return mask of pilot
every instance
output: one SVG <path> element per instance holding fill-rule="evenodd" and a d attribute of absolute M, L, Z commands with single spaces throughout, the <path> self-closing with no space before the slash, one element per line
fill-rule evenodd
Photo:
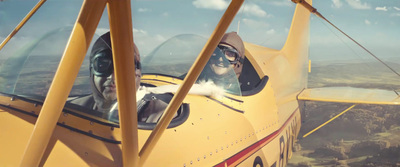
<path fill-rule="evenodd" d="M 244 51 L 245 53 L 244 45 L 242 40 L 236 32 L 229 32 L 224 35 L 217 47 L 213 53 L 204 70 L 199 76 L 199 80 L 204 80 L 206 81 L 211 80 L 217 85 L 221 86 L 225 89 L 240 89 L 236 86 L 241 86 L 238 84 L 233 84 L 238 79 L 242 71 L 244 58 Z M 233 69 L 234 73 L 228 73 Z M 235 74 L 237 76 L 231 76 Z M 233 78 L 235 81 L 232 81 Z"/>
<path fill-rule="evenodd" d="M 69 102 L 71 103 L 86 107 L 102 113 L 108 113 L 113 105 L 117 100 L 116 88 L 114 70 L 113 65 L 112 50 L 110 37 L 110 33 L 108 32 L 98 38 L 95 42 L 92 48 L 90 55 L 90 83 L 92 91 L 92 94 L 90 95 L 75 99 Z M 134 47 L 135 62 L 136 90 L 138 90 L 140 84 L 141 76 L 141 72 L 140 55 L 137 47 L 135 45 Z"/>
<path fill-rule="evenodd" d="M 76 104 L 97 111 L 96 115 L 115 122 L 118 122 L 118 112 L 116 112 L 117 100 L 115 77 L 113 67 L 112 50 L 110 37 L 109 31 L 98 38 L 92 48 L 90 55 L 90 83 L 93 94 L 71 100 L 70 103 Z M 138 116 L 138 121 L 150 123 L 156 123 L 160 118 L 172 96 L 165 94 L 154 94 L 147 92 L 145 86 L 140 86 L 141 76 L 141 70 L 140 55 L 137 47 L 134 45 L 136 83 L 138 111 L 141 111 Z"/>

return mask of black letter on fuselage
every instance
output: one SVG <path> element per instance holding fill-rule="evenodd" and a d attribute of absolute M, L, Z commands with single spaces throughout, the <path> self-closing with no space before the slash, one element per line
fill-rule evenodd
<path fill-rule="evenodd" d="M 253 166 L 254 167 L 263 167 L 263 163 L 261 158 L 258 156 L 257 156 L 254 161 Z M 258 165 L 260 166 L 257 166 Z"/>
<path fill-rule="evenodd" d="M 279 162 L 279 166 L 282 167 L 284 166 L 284 155 L 285 145 L 284 136 L 281 136 L 280 141 L 280 149 Z"/>

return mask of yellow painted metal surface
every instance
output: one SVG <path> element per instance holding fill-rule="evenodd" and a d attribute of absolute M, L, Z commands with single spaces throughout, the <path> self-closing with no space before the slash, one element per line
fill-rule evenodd
<path fill-rule="evenodd" d="M 107 128 L 82 118 L 76 117 L 70 114 L 64 114 L 57 122 L 65 127 L 56 126 L 53 134 L 49 141 L 47 146 L 44 152 L 43 157 L 37 166 L 117 166 L 121 165 L 121 149 L 119 145 L 108 142 L 104 142 L 98 139 L 76 132 L 76 130 L 96 135 L 108 133 L 107 137 L 112 136 L 114 131 L 109 127 Z M 31 115 L 29 108 L 32 110 L 41 109 L 40 105 L 35 106 L 31 103 L 28 103 L 18 99 L 9 100 L 2 97 L 2 103 L 8 103 L 7 107 L 3 105 L 0 108 L 0 125 L 3 133 L 0 136 L 0 141 L 1 152 L 0 161 L 2 166 L 18 166 L 21 162 L 24 151 L 30 135 L 34 127 L 36 117 Z"/>
<path fill-rule="evenodd" d="M 117 88 L 117 93 L 119 117 L 122 136 L 122 144 L 123 166 L 136 167 L 138 166 L 138 141 L 137 123 L 136 86 L 135 79 L 136 75 L 132 75 L 135 71 L 134 48 L 132 26 L 131 8 L 130 0 L 113 0 L 108 2 L 108 9 L 109 17 L 112 48 L 113 55 L 115 80 Z"/>

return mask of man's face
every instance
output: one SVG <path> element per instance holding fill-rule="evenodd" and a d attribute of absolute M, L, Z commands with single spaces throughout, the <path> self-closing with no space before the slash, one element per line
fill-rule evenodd
<path fill-rule="evenodd" d="M 210 65 L 213 72 L 218 75 L 223 75 L 228 73 L 229 71 L 229 70 L 233 69 L 235 65 L 230 63 L 230 62 L 235 60 L 236 59 L 235 55 L 228 51 L 223 50 L 223 54 L 222 56 L 214 55 L 211 57 L 210 62 L 211 63 Z M 234 48 L 228 45 L 220 44 L 218 47 L 224 48 L 232 50 L 236 50 Z M 215 56 L 217 57 L 214 57 Z M 223 56 L 225 57 L 222 57 Z"/>
<path fill-rule="evenodd" d="M 93 67 L 94 78 L 93 76 L 95 86 L 98 91 L 102 94 L 103 98 L 107 101 L 115 101 L 117 98 L 116 90 L 115 77 L 113 66 L 113 63 L 112 56 L 108 54 L 102 54 L 100 53 L 94 57 L 93 62 L 92 69 Z M 135 64 L 136 68 L 135 71 L 136 87 L 136 91 L 140 85 L 141 75 L 141 67 L 140 62 L 136 62 Z"/>
<path fill-rule="evenodd" d="M 117 99 L 116 91 L 115 78 L 114 73 L 112 73 L 112 74 L 106 77 L 96 76 L 95 74 L 94 79 L 94 81 L 96 88 L 102 95 L 106 101 L 113 101 Z"/>
<path fill-rule="evenodd" d="M 105 100 L 110 101 L 115 101 L 117 98 L 116 90 L 115 77 L 114 73 L 112 73 L 112 74 L 106 77 L 96 76 L 95 74 L 94 79 L 94 81 L 96 88 L 103 96 Z M 136 87 L 136 91 L 139 88 L 141 79 L 141 69 L 137 69 L 135 70 L 136 76 L 135 74 Z"/>

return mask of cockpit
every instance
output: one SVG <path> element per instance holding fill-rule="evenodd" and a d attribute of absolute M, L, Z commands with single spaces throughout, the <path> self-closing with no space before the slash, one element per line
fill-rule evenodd
<path fill-rule="evenodd" d="M 164 110 L 181 84 L 204 45 L 208 39 L 199 35 L 189 34 L 181 34 L 167 40 L 157 47 L 148 55 L 142 56 L 141 61 L 142 78 L 137 95 L 139 129 L 152 129 L 160 118 Z M 43 103 L 62 55 L 63 47 L 67 42 L 71 28 L 63 28 L 48 33 L 36 40 L 5 60 L 2 64 L 0 70 L 0 93 L 7 95 L 14 95 Z M 230 62 L 223 54 L 220 49 L 216 49 L 211 57 L 210 61 L 203 70 L 189 93 L 190 96 L 203 96 L 219 103 L 235 111 L 243 112 L 241 96 L 242 95 L 241 86 L 235 73 L 229 66 Z M 69 96 L 68 100 L 65 105 L 65 109 L 71 109 L 72 112 L 83 113 L 92 117 L 109 122 L 118 124 L 118 105 L 117 101 L 113 103 L 111 108 L 107 111 L 98 110 L 92 106 L 87 106 L 82 103 L 75 103 L 76 99 L 88 97 L 93 94 L 93 84 L 91 84 L 91 74 L 90 70 L 94 67 L 91 65 L 90 52 L 94 44 L 95 39 L 100 37 L 95 35 L 92 44 L 87 53 Z M 177 126 L 187 119 L 190 110 L 189 103 L 184 102 L 177 112 L 175 117 L 170 126 Z M 211 66 L 213 60 L 221 60 L 219 68 L 227 68 L 226 72 L 222 75 L 217 76 Z M 108 63 L 100 56 L 97 68 L 102 67 Z"/>

